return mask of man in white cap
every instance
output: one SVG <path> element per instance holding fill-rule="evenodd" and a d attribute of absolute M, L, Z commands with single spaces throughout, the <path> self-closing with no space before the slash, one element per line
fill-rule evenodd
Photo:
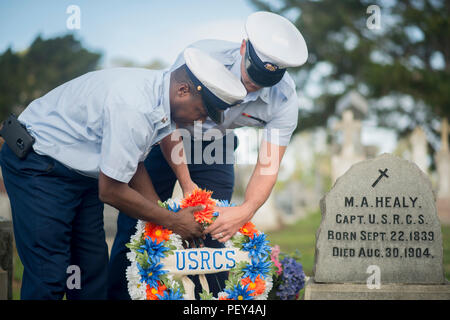
<path fill-rule="evenodd" d="M 208 247 L 218 247 L 236 233 L 241 226 L 252 218 L 255 213 L 268 198 L 277 179 L 279 165 L 291 136 L 297 125 L 299 104 L 294 82 L 286 71 L 286 67 L 296 67 L 305 63 L 308 56 L 307 46 L 299 30 L 289 21 L 283 17 L 269 12 L 257 12 L 249 15 L 245 26 L 247 37 L 241 44 L 218 40 L 205 40 L 194 43 L 190 46 L 206 51 L 213 57 L 220 61 L 234 74 L 239 77 L 246 88 L 247 95 L 241 104 L 225 110 L 222 120 L 207 119 L 202 126 L 200 149 L 196 149 L 197 143 L 189 143 L 185 149 L 189 163 L 188 167 L 192 180 L 200 187 L 213 191 L 213 198 L 230 201 L 234 184 L 234 149 L 237 144 L 234 134 L 226 134 L 226 129 L 251 126 L 265 129 L 257 164 L 246 190 L 244 203 L 234 207 L 217 208 L 220 214 L 216 221 L 205 231 L 221 242 L 214 241 L 209 236 L 204 243 Z M 125 244 L 134 231 L 135 221 L 120 212 L 117 225 L 118 230 L 111 254 L 109 270 L 109 297 L 115 299 L 126 299 L 128 295 L 126 289 L 125 269 L 127 264 Z M 177 178 L 170 168 L 173 164 L 161 155 L 171 149 L 176 142 L 166 138 L 160 147 L 154 149 L 144 163 L 156 187 L 156 191 L 163 201 L 171 196 Z M 225 152 L 222 163 L 211 163 L 204 160 L 200 163 L 194 163 L 198 155 L 203 155 L 203 151 L 212 143 L 208 137 L 212 131 L 222 133 Z M 207 276 L 211 293 L 223 290 L 226 273 L 215 276 Z M 177 68 L 185 62 L 181 54 L 171 69 Z M 197 139 L 193 125 L 189 126 L 193 139 Z"/>
<path fill-rule="evenodd" d="M 107 271 L 108 253 L 103 226 L 103 201 L 136 218 L 146 220 L 167 227 L 187 239 L 202 236 L 202 229 L 192 216 L 199 207 L 185 209 L 173 214 L 157 205 L 158 197 L 142 163 L 154 145 L 173 131 L 176 125 L 190 125 L 196 120 L 202 121 L 208 116 L 219 119 L 224 110 L 245 97 L 245 89 L 239 80 L 220 63 L 197 49 L 188 47 L 183 54 L 186 63 L 171 71 L 156 71 L 134 68 L 117 68 L 91 72 L 63 84 L 30 104 L 18 119 L 35 141 L 33 147 L 23 159 L 14 153 L 16 141 L 6 140 L 1 152 L 1 165 L 5 184 L 11 203 L 17 249 L 24 266 L 21 299 L 62 299 L 65 293 L 68 299 L 105 299 L 107 295 Z M 77 285 L 66 287 L 67 276 L 77 270 L 81 278 Z M 11 136 L 13 132 L 1 131 L 5 138 Z"/>

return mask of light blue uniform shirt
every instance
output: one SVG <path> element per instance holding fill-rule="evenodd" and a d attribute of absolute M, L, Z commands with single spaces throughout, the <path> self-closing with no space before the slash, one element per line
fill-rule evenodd
<path fill-rule="evenodd" d="M 98 177 L 100 169 L 105 175 L 127 184 L 136 172 L 138 163 L 144 161 L 152 146 L 173 131 L 175 127 L 170 120 L 169 88 L 170 84 L 170 73 L 166 71 L 157 71 L 135 68 L 115 68 L 91 72 L 74 79 L 54 89 L 42 97 L 33 101 L 18 118 L 36 140 L 33 146 L 36 153 L 52 157 L 73 170 L 90 177 Z"/>
<path fill-rule="evenodd" d="M 255 92 L 249 93 L 241 104 L 225 110 L 224 115 L 224 122 L 219 126 L 209 118 L 203 123 L 203 128 L 205 133 L 204 137 L 207 136 L 207 131 L 211 129 L 219 129 L 224 135 L 227 129 L 232 129 L 242 127 L 254 127 L 265 128 L 263 138 L 267 141 L 281 146 L 285 146 L 289 144 L 290 139 L 297 125 L 298 119 L 299 103 L 294 82 L 287 71 L 281 81 L 272 87 L 265 87 Z M 241 66 L 240 44 L 221 40 L 201 40 L 190 45 L 189 47 L 194 47 L 206 52 L 214 58 L 221 62 L 234 74 L 241 79 Z M 180 54 L 175 62 L 170 69 L 174 70 L 185 63 L 182 53 Z M 263 121 L 256 120 L 243 115 L 245 113 Z M 193 135 L 193 127 L 188 127 Z"/>

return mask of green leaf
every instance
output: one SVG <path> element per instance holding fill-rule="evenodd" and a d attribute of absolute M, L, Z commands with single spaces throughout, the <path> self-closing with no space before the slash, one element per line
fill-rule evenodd
<path fill-rule="evenodd" d="M 243 248 L 243 244 L 247 242 L 249 238 L 243 235 L 237 235 L 232 238 L 232 240 L 233 246 L 237 248 L 241 249 Z"/>
<path fill-rule="evenodd" d="M 158 201 L 158 206 L 160 206 L 162 208 L 166 209 L 168 208 L 168 204 L 165 202 L 161 202 L 159 199 Z"/>
<path fill-rule="evenodd" d="M 201 300 L 211 300 L 213 299 L 213 295 L 212 293 L 206 292 L 207 291 L 203 289 L 202 293 L 199 294 Z"/>

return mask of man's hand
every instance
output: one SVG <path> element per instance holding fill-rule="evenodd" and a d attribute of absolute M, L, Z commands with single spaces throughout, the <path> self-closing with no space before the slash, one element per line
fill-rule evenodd
<path fill-rule="evenodd" d="M 195 221 L 194 216 L 194 212 L 203 210 L 203 206 L 197 206 L 195 207 L 189 207 L 181 210 L 176 213 L 173 213 L 174 219 L 170 227 L 173 232 L 181 236 L 183 240 L 187 240 L 190 241 L 196 238 L 200 238 L 200 237 L 204 238 L 202 225 Z"/>
<path fill-rule="evenodd" d="M 218 217 L 208 228 L 204 230 L 204 234 L 211 234 L 212 238 L 216 239 L 220 242 L 225 242 L 229 240 L 245 223 L 249 221 L 253 213 L 247 211 L 247 209 L 243 206 L 238 206 L 234 207 L 218 207 L 214 208 L 220 213 Z"/>

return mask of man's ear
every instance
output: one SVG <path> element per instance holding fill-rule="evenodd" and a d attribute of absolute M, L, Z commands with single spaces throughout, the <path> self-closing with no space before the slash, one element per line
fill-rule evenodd
<path fill-rule="evenodd" d="M 190 87 L 188 83 L 184 82 L 180 83 L 179 82 L 177 89 L 177 96 L 182 97 L 186 97 L 186 96 L 191 94 L 190 89 Z"/>
<path fill-rule="evenodd" d="M 240 50 L 241 57 L 242 56 L 244 56 L 246 48 L 246 41 L 244 38 L 241 43 Z"/>

